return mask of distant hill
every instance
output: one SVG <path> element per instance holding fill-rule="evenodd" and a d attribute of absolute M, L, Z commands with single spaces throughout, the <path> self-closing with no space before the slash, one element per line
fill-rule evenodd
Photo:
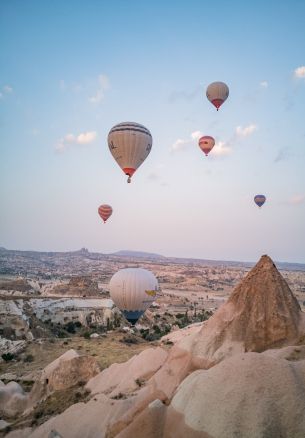
<path fill-rule="evenodd" d="M 131 258 L 164 262 L 179 264 L 199 264 L 209 266 L 232 266 L 248 268 L 252 268 L 255 263 L 251 262 L 247 262 L 223 260 L 214 260 L 194 258 L 172 257 L 167 257 L 159 254 L 140 251 L 122 250 L 112 253 L 103 253 L 91 252 L 86 248 L 82 248 L 76 251 L 58 252 L 10 250 L 0 246 L 0 273 L 11 273 L 10 265 L 12 268 L 16 260 L 10 260 L 10 257 L 20 257 L 24 259 L 22 260 L 39 259 L 42 263 L 46 263 L 46 258 L 56 265 L 60 262 L 61 264 L 65 259 L 67 262 L 71 259 L 88 260 L 102 260 L 114 257 Z M 305 264 L 299 263 L 294 263 L 280 262 L 276 261 L 275 263 L 278 269 L 282 270 L 305 271 Z M 23 263 L 19 259 L 19 264 L 22 268 Z"/>
<path fill-rule="evenodd" d="M 139 251 L 125 250 L 121 250 L 114 253 L 110 254 L 109 255 L 121 257 L 132 257 L 137 258 L 156 259 L 164 259 L 168 258 L 164 256 L 159 254 L 146 252 Z"/>

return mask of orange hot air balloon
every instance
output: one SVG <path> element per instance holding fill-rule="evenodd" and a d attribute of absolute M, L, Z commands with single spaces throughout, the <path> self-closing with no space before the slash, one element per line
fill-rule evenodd
<path fill-rule="evenodd" d="M 206 95 L 209 101 L 216 107 L 217 111 L 218 111 L 220 107 L 228 97 L 229 95 L 229 89 L 228 87 L 225 83 L 221 82 L 213 82 L 208 86 L 206 91 Z"/>
<path fill-rule="evenodd" d="M 213 137 L 209 136 L 204 136 L 200 138 L 198 142 L 200 149 L 205 153 L 206 157 L 213 148 L 215 144 L 215 140 Z"/>
<path fill-rule="evenodd" d="M 98 211 L 98 213 L 104 222 L 105 224 L 106 222 L 112 214 L 113 211 L 111 206 L 106 204 L 102 204 L 104 205 L 99 206 Z"/>

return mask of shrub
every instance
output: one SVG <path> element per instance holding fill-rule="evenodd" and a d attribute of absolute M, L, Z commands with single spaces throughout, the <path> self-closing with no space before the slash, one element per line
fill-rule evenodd
<path fill-rule="evenodd" d="M 15 357 L 15 355 L 11 353 L 3 353 L 5 354 L 1 354 L 3 355 L 1 356 L 3 360 L 7 362 L 13 360 Z"/>
<path fill-rule="evenodd" d="M 138 342 L 137 338 L 130 336 L 125 336 L 119 341 L 127 344 L 138 344 Z"/>
<path fill-rule="evenodd" d="M 84 338 L 86 339 L 90 339 L 90 333 L 89 332 L 85 332 L 83 335 Z"/>
<path fill-rule="evenodd" d="M 68 332 L 72 334 L 75 334 L 75 323 L 72 321 L 68 322 L 65 327 L 65 328 L 67 331 Z"/>
<path fill-rule="evenodd" d="M 23 361 L 27 363 L 29 363 L 34 361 L 34 356 L 31 354 L 27 354 Z"/>

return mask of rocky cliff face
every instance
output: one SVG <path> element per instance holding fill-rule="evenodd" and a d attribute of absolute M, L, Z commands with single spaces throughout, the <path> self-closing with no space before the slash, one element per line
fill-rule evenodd
<path fill-rule="evenodd" d="M 194 338 L 181 345 L 192 351 L 193 356 L 199 360 L 204 358 L 213 364 L 226 357 L 234 354 L 250 351 L 260 352 L 268 348 L 288 345 L 296 342 L 304 332 L 304 318 L 299 305 L 286 282 L 277 269 L 270 257 L 264 255 L 255 266 L 237 286 L 228 301 L 208 320 L 206 324 Z"/>
<path fill-rule="evenodd" d="M 52 295 L 67 296 L 80 297 L 99 296 L 100 294 L 97 283 L 93 281 L 87 277 L 74 277 L 69 280 L 68 284 L 61 284 L 54 287 L 51 291 Z"/>

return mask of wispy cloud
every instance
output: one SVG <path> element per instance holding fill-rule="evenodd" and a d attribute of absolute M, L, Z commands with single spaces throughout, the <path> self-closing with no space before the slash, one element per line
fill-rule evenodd
<path fill-rule="evenodd" d="M 299 66 L 301 67 L 297 67 L 294 71 L 294 76 L 297 78 L 305 78 L 305 66 Z"/>
<path fill-rule="evenodd" d="M 82 133 L 78 135 L 71 134 L 67 134 L 63 137 L 56 143 L 55 148 L 58 151 L 63 151 L 67 149 L 70 145 L 86 145 L 91 143 L 96 139 L 97 135 L 98 134 L 94 131 L 90 131 Z"/>
<path fill-rule="evenodd" d="M 2 90 L 3 90 L 4 93 L 8 94 L 13 92 L 13 88 L 9 85 L 5 85 Z"/>
<path fill-rule="evenodd" d="M 175 152 L 184 150 L 185 149 L 191 144 L 191 140 L 184 140 L 179 138 L 172 144 L 171 149 L 170 147 L 171 152 Z"/>
<path fill-rule="evenodd" d="M 105 95 L 105 91 L 109 89 L 110 88 L 110 84 L 109 79 L 106 75 L 102 74 L 98 76 L 98 87 L 94 95 L 89 98 L 89 101 L 92 103 L 97 104 L 101 102 L 104 99 Z"/>
<path fill-rule="evenodd" d="M 189 139 L 177 139 L 174 143 L 170 148 L 171 152 L 178 152 L 186 149 L 190 146 L 194 144 L 194 142 L 198 142 L 199 138 L 203 136 L 202 132 L 198 130 L 191 133 Z M 210 153 L 209 156 L 214 157 L 212 156 L 217 157 L 225 156 L 229 155 L 232 151 L 232 149 L 229 143 L 230 142 L 218 141 L 213 148 Z"/>
<path fill-rule="evenodd" d="M 288 203 L 291 205 L 298 205 L 304 203 L 305 199 L 305 195 L 303 194 L 295 194 L 289 199 Z"/>
<path fill-rule="evenodd" d="M 196 88 L 189 92 L 185 91 L 172 91 L 168 99 L 170 103 L 173 103 L 179 100 L 188 101 L 189 101 L 193 100 L 196 96 L 200 94 L 201 90 L 201 88 L 202 87 L 198 86 Z"/>
<path fill-rule="evenodd" d="M 237 126 L 235 130 L 235 134 L 239 137 L 247 137 L 251 135 L 258 129 L 257 125 L 253 124 L 251 124 L 249 125 L 244 127 L 240 126 Z"/>
<path fill-rule="evenodd" d="M 190 138 L 188 139 L 182 139 L 180 138 L 175 141 L 170 148 L 171 153 L 172 152 L 176 152 L 181 151 L 186 149 L 191 145 L 193 144 L 194 140 L 198 140 L 203 134 L 199 131 L 195 131 L 190 134 Z"/>
<path fill-rule="evenodd" d="M 267 81 L 261 81 L 260 84 L 259 84 L 261 88 L 268 88 L 269 85 Z"/>
<path fill-rule="evenodd" d="M 248 137 L 252 135 L 259 127 L 253 123 L 247 126 L 237 126 L 233 134 L 229 140 L 225 141 L 217 141 L 214 147 L 211 151 L 209 155 L 214 157 L 227 156 L 233 152 L 232 145 L 236 143 L 240 140 Z M 171 145 L 170 149 L 171 153 L 185 150 L 193 144 L 198 141 L 201 136 L 203 136 L 202 132 L 198 130 L 191 133 L 189 139 L 183 139 L 179 138 Z"/>
<path fill-rule="evenodd" d="M 232 149 L 227 143 L 220 141 L 216 143 L 214 147 L 210 153 L 211 156 L 215 155 L 216 156 L 226 156 L 232 153 Z"/>

